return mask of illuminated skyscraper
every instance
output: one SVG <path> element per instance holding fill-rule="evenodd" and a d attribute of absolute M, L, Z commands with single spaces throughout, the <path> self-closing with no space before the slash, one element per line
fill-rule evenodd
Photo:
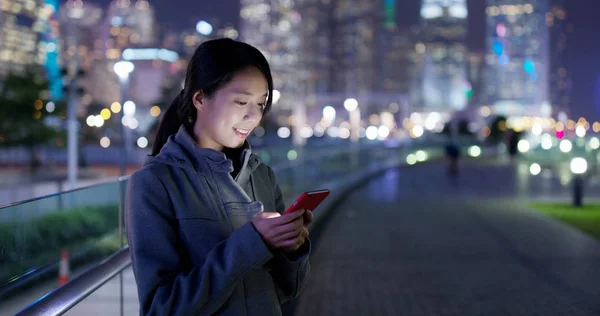
<path fill-rule="evenodd" d="M 257 0 L 241 0 L 241 16 L 240 34 L 241 40 L 255 46 L 262 51 L 269 62 L 271 69 L 275 88 L 281 92 L 281 98 L 278 104 L 279 109 L 293 109 L 301 95 L 305 95 L 308 72 L 303 66 L 300 56 L 300 28 L 301 16 L 293 1 Z"/>
<path fill-rule="evenodd" d="M 333 29 L 332 44 L 333 52 L 332 91 L 345 93 L 349 97 L 360 98 L 376 91 L 377 80 L 377 36 L 382 8 L 380 1 L 364 0 L 342 0 L 334 2 L 333 13 Z"/>
<path fill-rule="evenodd" d="M 566 49 L 567 43 L 572 27 L 568 22 L 567 13 L 564 8 L 565 0 L 554 0 L 551 8 L 546 17 L 546 22 L 550 30 L 550 99 L 550 103 L 556 113 L 562 110 L 568 113 L 570 103 L 571 81 L 571 77 L 568 70 L 567 63 Z"/>
<path fill-rule="evenodd" d="M 95 61 L 104 59 L 104 54 L 103 43 L 99 36 L 100 30 L 99 25 L 103 16 L 103 12 L 102 8 L 88 1 L 76 0 L 70 0 L 61 5 L 59 13 L 59 20 L 61 32 L 61 39 L 62 43 L 61 48 L 62 54 L 61 54 L 63 66 L 69 66 L 74 61 L 74 57 L 77 52 L 78 66 L 81 69 L 88 69 Z"/>
<path fill-rule="evenodd" d="M 146 0 L 138 0 L 134 2 L 127 0 L 113 0 L 110 5 L 104 22 L 102 38 L 105 42 L 106 54 L 107 58 L 112 60 L 120 58 L 122 52 L 125 48 L 151 46 L 156 44 L 155 31 L 155 21 L 154 10 Z"/>
<path fill-rule="evenodd" d="M 468 100 L 466 92 L 469 86 L 466 75 L 467 51 L 465 43 L 467 31 L 467 18 L 468 14 L 465 0 L 424 0 L 421 9 L 422 24 L 419 36 L 422 42 L 416 44 L 415 49 L 418 55 L 416 66 L 418 70 L 416 79 L 418 88 L 413 92 L 412 100 L 417 111 L 441 111 L 445 112 L 462 109 L 467 106 Z"/>
<path fill-rule="evenodd" d="M 54 12 L 53 7 L 46 4 L 44 0 L 2 0 L 0 7 L 0 46 L 0 75 L 4 75 L 10 71 L 20 72 L 28 65 L 44 65 L 47 58 L 47 44 L 41 36 L 41 34 L 48 31 L 48 27 L 52 27 L 56 28 L 57 25 L 48 26 L 48 21 Z M 50 49 L 56 49 L 55 46 L 50 45 Z"/>
<path fill-rule="evenodd" d="M 333 35 L 330 18 L 332 13 L 333 6 L 331 1 L 311 0 L 296 1 L 298 8 L 302 15 L 301 41 L 303 65 L 310 71 L 310 80 L 314 86 L 314 91 L 318 93 L 325 93 L 329 92 L 332 86 L 332 82 L 331 77 L 332 73 L 332 69 L 331 65 L 333 60 L 332 51 L 332 43 L 331 39 Z"/>
<path fill-rule="evenodd" d="M 549 52 L 549 31 L 546 21 L 546 16 L 549 11 L 549 0 L 488 0 L 488 5 L 486 9 L 487 25 L 486 81 L 484 102 L 496 106 L 497 111 L 509 115 L 529 115 L 550 114 L 540 112 L 543 108 L 547 108 L 548 94 L 550 57 Z"/>

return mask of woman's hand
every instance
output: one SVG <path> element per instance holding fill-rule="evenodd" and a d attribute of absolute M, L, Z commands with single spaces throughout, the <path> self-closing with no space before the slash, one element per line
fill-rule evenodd
<path fill-rule="evenodd" d="M 305 241 L 308 236 L 308 231 L 307 226 L 312 222 L 313 218 L 311 211 L 301 210 L 284 215 L 274 212 L 260 212 L 252 221 L 252 223 L 270 249 L 275 249 L 279 248 L 286 252 L 291 252 L 297 250 Z"/>

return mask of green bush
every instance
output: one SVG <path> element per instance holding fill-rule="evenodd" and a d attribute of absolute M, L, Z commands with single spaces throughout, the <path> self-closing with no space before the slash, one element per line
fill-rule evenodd
<path fill-rule="evenodd" d="M 59 261 L 61 249 L 67 249 L 72 255 L 86 248 L 93 247 L 93 243 L 105 235 L 116 232 L 118 225 L 118 205 L 108 205 L 106 206 L 97 206 L 83 207 L 60 211 L 36 218 L 24 222 L 0 223 L 0 282 L 4 283 L 6 279 L 22 273 L 32 268 L 39 267 Z"/>

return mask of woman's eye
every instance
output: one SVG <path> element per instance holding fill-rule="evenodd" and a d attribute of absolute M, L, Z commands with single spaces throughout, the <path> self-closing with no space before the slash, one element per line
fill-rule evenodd
<path fill-rule="evenodd" d="M 242 106 L 247 104 L 247 102 L 235 101 L 237 104 L 242 105 Z"/>
<path fill-rule="evenodd" d="M 258 103 L 257 105 L 262 108 L 264 108 L 266 105 L 266 103 Z"/>

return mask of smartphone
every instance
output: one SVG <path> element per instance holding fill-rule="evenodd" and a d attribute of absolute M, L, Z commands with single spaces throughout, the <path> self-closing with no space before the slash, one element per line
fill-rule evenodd
<path fill-rule="evenodd" d="M 299 196 L 293 204 L 285 211 L 283 215 L 293 212 L 297 210 L 306 209 L 312 211 L 330 194 L 330 189 L 325 189 L 321 190 L 310 191 L 306 192 Z"/>

